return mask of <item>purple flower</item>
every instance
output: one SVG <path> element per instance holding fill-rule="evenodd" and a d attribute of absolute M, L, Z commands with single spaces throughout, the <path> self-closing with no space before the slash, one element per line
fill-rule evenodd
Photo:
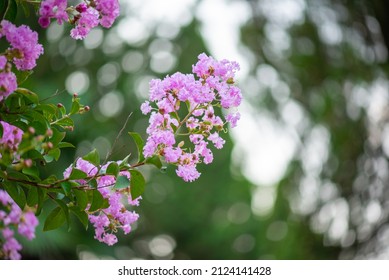
<path fill-rule="evenodd" d="M 89 33 L 92 28 L 96 27 L 99 23 L 99 13 L 95 9 L 90 7 L 85 12 L 81 13 L 80 12 L 80 17 L 78 18 L 76 22 L 76 26 L 71 30 L 71 37 L 75 39 L 84 39 Z"/>
<path fill-rule="evenodd" d="M 149 101 L 145 101 L 141 106 L 141 110 L 144 115 L 146 115 L 151 112 L 152 108 L 150 105 Z"/>
<path fill-rule="evenodd" d="M 15 65 L 18 70 L 29 70 L 33 69 L 36 65 L 36 61 L 41 54 L 43 54 L 43 49 L 42 45 L 38 43 L 38 34 L 34 31 L 31 30 L 28 26 L 24 25 L 17 27 L 13 24 L 6 20 L 2 20 L 0 24 L 1 26 L 1 34 L 5 36 L 11 47 L 8 51 L 13 54 L 13 61 Z"/>
<path fill-rule="evenodd" d="M 196 170 L 196 166 L 192 164 L 190 165 L 179 165 L 176 171 L 177 175 L 187 182 L 191 182 L 197 179 L 198 179 L 201 174 Z"/>
<path fill-rule="evenodd" d="M 11 259 L 20 259 L 21 257 L 19 252 L 22 248 L 21 244 L 14 238 L 14 231 L 10 226 L 17 228 L 19 233 L 24 236 L 30 240 L 35 238 L 35 231 L 38 221 L 33 212 L 26 210 L 22 211 L 20 208 L 12 199 L 8 194 L 8 193 L 0 189 L 0 208 L 5 210 L 0 210 L 0 220 L 2 225 L 2 229 L 0 229 L 0 249 L 2 254 L 4 258 Z"/>
<path fill-rule="evenodd" d="M 240 106 L 242 98 L 241 92 L 234 84 L 235 72 L 240 69 L 237 63 L 226 60 L 218 61 L 204 54 L 200 54 L 198 62 L 192 67 L 193 73 L 197 75 L 198 79 L 192 74 L 175 73 L 171 76 L 166 76 L 163 80 L 157 79 L 150 80 L 150 100 L 144 102 L 141 107 L 142 113 L 146 114 L 151 113 L 147 130 L 148 137 L 143 151 L 144 157 L 150 157 L 155 155 L 163 156 L 166 162 L 177 165 L 176 173 L 186 181 L 192 181 L 198 178 L 200 174 L 195 167 L 201 162 L 208 164 L 213 161 L 213 153 L 207 146 L 210 141 L 217 149 L 221 149 L 226 141 L 218 133 L 227 131 L 224 127 L 228 121 L 233 128 L 239 118 L 239 113 L 228 115 L 225 121 L 215 113 L 214 107 L 233 108 Z M 176 136 L 189 138 L 189 141 L 176 141 Z M 190 141 L 189 147 L 184 146 Z"/>
<path fill-rule="evenodd" d="M 57 20 L 58 24 L 62 24 L 63 21 L 67 21 L 68 20 L 68 16 L 66 11 L 67 5 L 67 0 L 43 0 L 40 7 L 39 12 L 40 17 L 38 21 L 41 26 L 41 27 L 46 28 L 49 26 L 51 18 L 55 18 Z"/>
<path fill-rule="evenodd" d="M 231 128 L 236 127 L 237 123 L 240 119 L 241 116 L 239 112 L 235 112 L 237 113 L 231 113 L 226 116 L 226 121 L 230 122 Z"/>
<path fill-rule="evenodd" d="M 16 151 L 21 141 L 23 133 L 23 131 L 17 127 L 9 124 L 7 122 L 1 121 L 0 120 L 0 124 L 3 128 L 3 134 L 1 138 L 0 139 L 0 147 L 2 146 L 6 148 L 11 150 Z"/>
<path fill-rule="evenodd" d="M 0 58 L 0 70 L 4 70 L 5 67 L 7 62 L 7 58 L 3 55 L 1 55 Z"/>
<path fill-rule="evenodd" d="M 21 223 L 19 224 L 18 229 L 19 234 L 23 235 L 24 236 L 28 239 L 31 240 L 35 238 L 35 229 L 39 222 L 35 215 L 31 212 L 28 212 L 24 214 L 21 219 Z"/>
<path fill-rule="evenodd" d="M 0 102 L 12 93 L 17 89 L 17 80 L 16 75 L 12 72 L 0 72 Z"/>
<path fill-rule="evenodd" d="M 99 11 L 101 15 L 100 23 L 103 27 L 107 28 L 111 27 L 116 18 L 119 16 L 119 4 L 118 0 L 95 0 L 96 6 L 97 11 Z"/>

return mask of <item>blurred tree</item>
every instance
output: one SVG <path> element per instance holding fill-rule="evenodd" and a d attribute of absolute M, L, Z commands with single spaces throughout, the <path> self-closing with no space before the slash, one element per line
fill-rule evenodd
<path fill-rule="evenodd" d="M 387 116 L 388 88 L 387 72 L 389 27 L 386 15 L 389 4 L 385 1 L 315 1 L 261 1 L 249 1 L 253 12 L 252 20 L 242 29 L 242 40 L 256 61 L 252 65 L 252 76 L 257 77 L 259 67 L 265 65 L 277 73 L 278 81 L 288 86 L 291 95 L 280 99 L 275 88 L 269 88 L 259 105 L 262 109 L 269 110 L 279 122 L 293 128 L 298 136 L 297 152 L 278 188 L 284 190 L 278 194 L 289 201 L 290 215 L 297 214 L 304 219 L 313 232 L 324 234 L 324 245 L 341 249 L 339 258 L 388 258 L 388 221 L 389 216 L 388 191 L 388 135 Z M 281 2 L 299 13 L 282 17 L 280 10 L 270 13 L 271 7 L 275 9 Z M 294 122 L 290 120 L 296 112 L 303 117 Z"/>

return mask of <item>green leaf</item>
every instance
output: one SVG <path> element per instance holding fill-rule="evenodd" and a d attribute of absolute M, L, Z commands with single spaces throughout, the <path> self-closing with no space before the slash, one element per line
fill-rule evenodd
<path fill-rule="evenodd" d="M 4 126 L 0 125 L 0 138 L 2 138 L 3 134 L 3 127 Z"/>
<path fill-rule="evenodd" d="M 131 155 L 130 153 L 129 155 L 128 155 L 120 162 L 119 167 L 120 169 L 124 167 L 128 167 L 128 162 Z"/>
<path fill-rule="evenodd" d="M 38 206 L 36 211 L 36 215 L 40 215 L 40 214 L 42 210 L 44 201 L 45 201 L 46 195 L 46 191 L 41 188 L 37 188 L 38 196 Z"/>
<path fill-rule="evenodd" d="M 37 167 L 35 166 L 31 166 L 33 167 L 25 168 L 22 169 L 22 173 L 31 177 L 34 179 L 40 180 L 39 173 L 39 171 Z"/>
<path fill-rule="evenodd" d="M 55 124 L 60 126 L 67 127 L 69 126 L 72 127 L 74 126 L 74 122 L 71 118 L 67 117 L 63 117 L 65 118 L 59 119 L 59 120 L 55 122 Z"/>
<path fill-rule="evenodd" d="M 98 190 L 92 190 L 92 194 L 91 205 L 88 211 L 93 212 L 97 210 L 101 209 L 104 203 L 104 199 L 101 194 Z"/>
<path fill-rule="evenodd" d="M 36 187 L 31 187 L 28 192 L 27 196 L 27 200 L 26 201 L 28 206 L 32 207 L 38 204 L 38 188 Z"/>
<path fill-rule="evenodd" d="M 139 133 L 133 132 L 129 132 L 129 134 L 133 139 L 137 147 L 138 153 L 138 162 L 143 162 L 144 160 L 143 152 L 144 142 L 142 138 Z"/>
<path fill-rule="evenodd" d="M 66 223 L 67 221 L 68 230 L 70 230 L 70 226 L 69 209 L 68 207 L 62 200 L 56 199 L 54 200 L 63 211 L 65 215 Z"/>
<path fill-rule="evenodd" d="M 86 207 L 88 203 L 88 197 L 86 191 L 75 189 L 73 189 L 73 192 L 76 198 L 77 202 L 77 204 L 81 210 L 84 210 Z"/>
<path fill-rule="evenodd" d="M 83 157 L 82 158 L 87 161 L 91 163 L 96 166 L 100 165 L 100 158 L 98 153 L 96 149 L 93 150 L 89 153 Z"/>
<path fill-rule="evenodd" d="M 34 149 L 29 151 L 23 155 L 23 158 L 27 159 L 38 160 L 43 160 L 43 155 L 41 153 Z"/>
<path fill-rule="evenodd" d="M 56 229 L 57 228 L 58 228 L 64 224 L 66 220 L 66 216 L 63 210 L 59 205 L 58 207 L 54 208 L 47 217 L 44 223 L 43 231 L 47 231 Z"/>
<path fill-rule="evenodd" d="M 16 18 L 17 12 L 17 5 L 15 0 L 8 0 L 8 4 L 6 10 L 4 14 L 3 19 L 13 22 Z"/>
<path fill-rule="evenodd" d="M 76 216 L 83 225 L 87 231 L 89 221 L 88 219 L 88 215 L 84 210 L 80 210 L 78 207 L 74 206 L 72 207 L 70 207 L 71 212 Z"/>
<path fill-rule="evenodd" d="M 159 169 L 163 168 L 161 167 L 163 166 L 159 156 L 155 155 L 151 157 L 146 159 L 146 164 L 150 164 L 155 166 Z"/>
<path fill-rule="evenodd" d="M 46 154 L 51 157 L 56 161 L 58 161 L 59 157 L 60 159 L 61 150 L 58 148 L 54 148 L 56 149 L 52 149 Z"/>
<path fill-rule="evenodd" d="M 50 141 L 53 145 L 55 147 L 65 138 L 66 134 L 65 132 L 61 132 L 56 129 L 57 128 L 52 128 L 53 135 L 52 136 L 50 139 Z"/>
<path fill-rule="evenodd" d="M 72 105 L 71 109 L 70 114 L 77 114 L 79 112 L 80 108 L 79 99 L 77 98 L 78 99 L 74 99 Z"/>
<path fill-rule="evenodd" d="M 71 192 L 72 184 L 70 182 L 66 181 L 64 182 L 63 182 L 60 184 L 62 189 L 63 189 L 65 195 L 68 196 L 69 196 Z"/>
<path fill-rule="evenodd" d="M 19 86 L 20 85 L 23 84 L 33 72 L 34 71 L 31 70 L 27 71 L 16 71 L 17 82 Z M 33 103 L 37 104 L 39 100 L 38 96 L 35 93 L 34 96 L 35 98 L 36 96 L 36 100 L 30 100 L 34 102 Z M 28 92 L 33 93 L 29 90 L 27 90 Z M 17 91 L 19 92 L 18 88 Z M 22 89 L 25 90 L 27 89 Z"/>
<path fill-rule="evenodd" d="M 61 149 L 64 148 L 74 148 L 76 147 L 72 144 L 67 142 L 60 142 L 57 147 Z"/>
<path fill-rule="evenodd" d="M 115 189 L 121 189 L 128 188 L 130 185 L 130 180 L 125 176 L 118 176 L 116 180 L 116 182 L 114 186 Z"/>
<path fill-rule="evenodd" d="M 140 172 L 136 170 L 130 170 L 131 178 L 131 187 L 130 192 L 131 190 L 131 196 L 133 200 L 142 195 L 145 189 L 145 180 L 141 172 Z"/>
<path fill-rule="evenodd" d="M 25 194 L 23 190 L 19 185 L 9 182 L 3 182 L 4 187 L 7 192 L 19 207 L 23 210 L 25 206 L 26 202 L 26 198 Z"/>
<path fill-rule="evenodd" d="M 70 180 L 78 180 L 87 178 L 89 176 L 86 173 L 78 169 L 74 168 L 73 168 L 71 173 L 69 177 Z"/>
<path fill-rule="evenodd" d="M 119 165 L 115 162 L 113 162 L 109 164 L 107 168 L 106 173 L 108 175 L 112 175 L 116 177 L 118 174 L 120 170 Z"/>

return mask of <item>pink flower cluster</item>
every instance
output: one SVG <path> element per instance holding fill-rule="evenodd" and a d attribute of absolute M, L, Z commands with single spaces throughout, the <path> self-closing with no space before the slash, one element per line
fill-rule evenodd
<path fill-rule="evenodd" d="M 22 245 L 15 239 L 14 235 L 14 231 L 11 227 L 17 228 L 18 233 L 23 236 L 30 240 L 35 239 L 35 229 L 38 224 L 38 220 L 33 212 L 29 210 L 22 211 L 18 205 L 14 202 L 7 192 L 0 190 L 0 212 L 0 244 L 2 244 L 1 251 L 0 253 L 4 254 L 3 258 L 14 259 L 20 259 L 21 256 L 19 252 L 22 248 Z"/>
<path fill-rule="evenodd" d="M 119 4 L 118 0 L 89 0 L 78 4 L 75 8 L 71 7 L 67 8 L 67 0 L 43 0 L 39 11 L 40 17 L 38 21 L 42 27 L 46 28 L 49 26 L 51 18 L 57 19 L 57 21 L 60 25 L 64 21 L 68 20 L 76 25 L 71 31 L 71 36 L 75 39 L 83 39 L 87 36 L 91 29 L 100 24 L 102 26 L 106 28 L 111 27 L 115 20 L 119 15 Z M 70 21 L 68 11 L 72 15 L 72 19 Z"/>
<path fill-rule="evenodd" d="M 12 57 L 12 60 L 18 70 L 24 71 L 33 69 L 36 65 L 36 61 L 43 52 L 43 48 L 41 44 L 38 43 L 38 34 L 34 31 L 31 30 L 28 26 L 24 25 L 17 27 L 13 24 L 6 20 L 2 20 L 0 24 L 0 38 L 4 36 L 8 42 L 12 46 L 7 51 L 7 57 Z"/>
<path fill-rule="evenodd" d="M 18 146 L 22 139 L 23 131 L 17 127 L 9 124 L 9 123 L 2 121 L 0 121 L 0 125 L 2 126 L 3 132 L 2 136 L 0 138 L 0 151 L 9 150 L 13 155 L 17 150 Z M 0 153 L 0 158 L 1 160 L 2 156 Z"/>
<path fill-rule="evenodd" d="M 0 101 L 4 100 L 9 95 L 17 89 L 17 80 L 16 76 L 12 71 L 12 66 L 10 62 L 12 61 L 18 70 L 24 71 L 33 69 L 36 65 L 36 61 L 43 52 L 43 48 L 42 45 L 38 44 L 38 35 L 27 26 L 23 25 L 18 27 L 6 20 L 2 20 L 0 23 L 0 39 L 4 37 L 11 47 L 5 51 L 4 55 L 0 55 Z"/>
<path fill-rule="evenodd" d="M 79 169 L 87 174 L 91 177 L 96 177 L 97 181 L 97 188 L 104 198 L 108 200 L 109 205 L 108 207 L 89 214 L 89 220 L 95 229 L 95 239 L 111 246 L 118 242 L 116 234 L 120 227 L 125 235 L 131 232 L 131 225 L 138 220 L 139 216 L 135 211 L 130 211 L 126 208 L 125 204 L 133 206 L 139 206 L 140 197 L 134 200 L 132 200 L 129 190 L 130 186 L 126 189 L 116 190 L 112 188 L 116 182 L 115 176 L 111 175 L 104 175 L 109 163 L 99 168 L 88 162 L 82 159 L 78 159 L 76 163 L 75 167 L 71 166 L 64 171 L 64 178 L 68 178 L 70 175 L 73 168 Z M 120 172 L 119 176 L 125 176 L 130 180 L 130 172 L 124 171 Z M 85 184 L 86 180 L 77 180 L 78 183 Z M 98 171 L 102 175 L 98 177 Z"/>
<path fill-rule="evenodd" d="M 222 148 L 225 142 L 220 136 L 220 132 L 225 131 L 225 124 L 230 123 L 231 127 L 235 127 L 241 115 L 235 111 L 241 102 L 242 98 L 240 89 L 234 85 L 234 77 L 239 68 L 238 63 L 226 60 L 218 61 L 204 54 L 200 54 L 198 63 L 192 67 L 193 73 L 197 75 L 198 79 L 192 74 L 176 73 L 161 80 L 156 78 L 150 82 L 150 101 L 154 103 L 153 107 L 148 100 L 142 104 L 141 109 L 143 114 L 151 113 L 147 130 L 148 136 L 143 152 L 145 157 L 150 157 L 154 155 L 162 155 L 166 162 L 177 165 L 176 174 L 185 181 L 194 181 L 201 175 L 197 170 L 197 164 L 203 162 L 207 165 L 213 161 L 213 154 L 207 145 L 211 143 L 218 149 Z M 228 114 L 224 120 L 215 113 L 214 107 L 221 107 L 225 109 L 233 110 L 233 112 Z M 185 146 L 185 136 L 189 139 L 189 146 Z M 176 140 L 179 136 L 184 139 L 180 142 Z M 179 117 L 185 109 L 185 117 Z"/>

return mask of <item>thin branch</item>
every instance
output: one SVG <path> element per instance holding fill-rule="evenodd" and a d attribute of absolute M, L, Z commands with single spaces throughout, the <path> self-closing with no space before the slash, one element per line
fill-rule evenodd
<path fill-rule="evenodd" d="M 118 134 L 114 141 L 114 142 L 110 150 L 107 154 L 105 159 L 103 163 L 103 165 L 107 163 L 108 159 L 112 156 L 114 149 L 118 141 L 118 140 L 122 134 L 125 128 L 126 127 L 129 120 L 133 113 L 131 112 L 128 116 L 124 124 Z"/>

